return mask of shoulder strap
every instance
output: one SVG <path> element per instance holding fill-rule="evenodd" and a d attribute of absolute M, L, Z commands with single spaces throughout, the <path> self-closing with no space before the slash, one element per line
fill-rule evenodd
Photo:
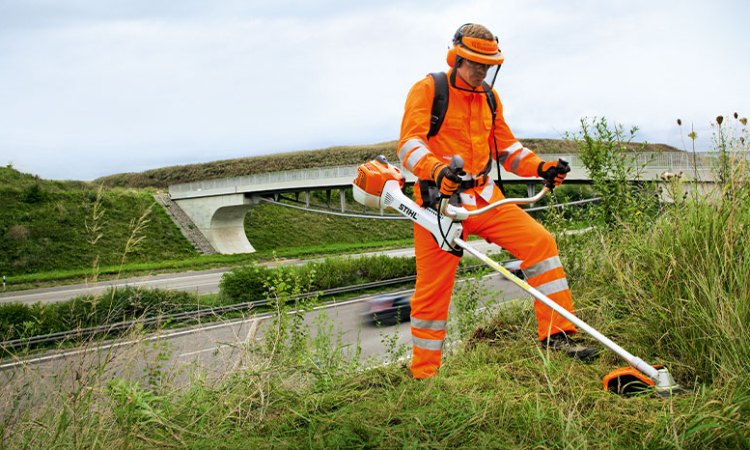
<path fill-rule="evenodd" d="M 496 117 L 497 107 L 497 103 L 491 87 L 483 80 L 482 85 L 486 95 L 486 99 L 492 113 L 493 121 L 493 125 Z"/>
<path fill-rule="evenodd" d="M 430 76 L 434 79 L 435 91 L 431 112 L 430 129 L 427 135 L 428 139 L 437 134 L 441 127 L 447 111 L 449 98 L 448 91 L 448 82 L 446 73 L 442 72 L 430 73 Z"/>
<path fill-rule="evenodd" d="M 493 131 L 493 143 L 495 148 L 491 150 L 490 158 L 488 164 L 485 168 L 485 175 L 490 173 L 492 160 L 494 159 L 496 163 L 497 173 L 497 178 L 495 183 L 505 197 L 506 194 L 502 180 L 499 160 L 497 152 L 497 142 L 494 136 L 494 129 Z M 493 129 L 494 127 L 497 111 L 497 102 L 490 86 L 485 82 L 483 82 L 483 87 L 486 93 L 486 99 L 492 113 L 493 123 Z M 495 155 L 491 155 L 494 149 Z"/>
<path fill-rule="evenodd" d="M 428 139 L 437 134 L 442 126 L 447 111 L 449 98 L 448 93 L 448 84 L 447 75 L 443 72 L 428 74 L 434 79 L 435 91 L 431 113 L 430 129 L 427 136 Z M 486 95 L 486 100 L 491 111 L 494 124 L 497 108 L 497 103 L 491 88 L 487 83 L 483 81 L 483 89 Z"/>

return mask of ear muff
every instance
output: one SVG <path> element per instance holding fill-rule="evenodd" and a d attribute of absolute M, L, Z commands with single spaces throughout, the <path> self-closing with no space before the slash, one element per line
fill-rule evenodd
<path fill-rule="evenodd" d="M 447 63 L 450 67 L 454 67 L 456 62 L 457 53 L 457 49 L 455 45 L 448 50 L 448 51 L 446 59 Z"/>
<path fill-rule="evenodd" d="M 465 23 L 457 28 L 452 41 L 452 47 L 448 51 L 446 59 L 447 63 L 450 67 L 455 67 L 457 60 L 457 47 L 462 44 L 463 34 L 461 31 L 464 27 L 468 25 L 472 25 L 472 23 Z"/>

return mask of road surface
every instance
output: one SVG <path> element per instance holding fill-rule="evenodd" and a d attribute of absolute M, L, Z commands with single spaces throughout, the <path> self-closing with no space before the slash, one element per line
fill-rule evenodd
<path fill-rule="evenodd" d="M 114 287 L 132 286 L 153 289 L 170 289 L 184 291 L 200 295 L 219 293 L 219 283 L 224 273 L 232 269 L 226 268 L 136 277 L 118 280 L 111 280 L 94 283 L 73 285 L 8 292 L 0 294 L 0 303 L 18 303 L 31 304 L 39 302 L 48 303 L 64 301 L 82 295 L 99 295 Z M 353 257 L 362 256 L 385 255 L 393 257 L 414 257 L 413 248 L 408 248 L 349 255 Z M 482 241 L 471 241 L 472 245 L 482 252 L 489 253 L 501 251 L 498 246 Z M 270 263 L 266 265 L 291 264 L 303 264 L 309 261 L 292 260 Z"/>

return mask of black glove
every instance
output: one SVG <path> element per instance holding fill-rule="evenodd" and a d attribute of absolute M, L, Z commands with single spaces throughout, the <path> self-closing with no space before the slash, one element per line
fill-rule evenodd
<path fill-rule="evenodd" d="M 442 197 L 450 197 L 458 190 L 461 180 L 457 173 L 450 166 L 443 164 L 438 164 L 433 170 L 434 178 Z"/>
<path fill-rule="evenodd" d="M 546 181 L 546 186 L 551 189 L 561 184 L 566 177 L 568 172 L 571 170 L 568 162 L 560 158 L 557 162 L 550 161 L 548 162 L 541 162 L 538 167 L 538 176 L 542 178 Z"/>

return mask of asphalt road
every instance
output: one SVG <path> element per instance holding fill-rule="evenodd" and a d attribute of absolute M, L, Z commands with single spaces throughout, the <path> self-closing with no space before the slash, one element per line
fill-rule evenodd
<path fill-rule="evenodd" d="M 225 268 L 137 277 L 118 280 L 111 280 L 87 284 L 80 284 L 9 292 L 0 294 L 0 303 L 8 303 L 12 302 L 30 304 L 39 302 L 48 303 L 64 301 L 82 295 L 99 295 L 113 287 L 133 286 L 154 289 L 170 289 L 184 291 L 201 295 L 219 292 L 219 283 L 223 274 L 231 269 Z M 413 248 L 408 248 L 366 253 L 352 256 L 388 255 L 394 257 L 407 257 L 414 256 Z M 497 252 L 501 248 L 483 241 L 471 241 L 472 246 L 485 253 Z M 280 262 L 282 264 L 302 264 L 308 261 L 292 260 Z M 276 265 L 280 263 L 270 263 L 267 265 Z"/>

